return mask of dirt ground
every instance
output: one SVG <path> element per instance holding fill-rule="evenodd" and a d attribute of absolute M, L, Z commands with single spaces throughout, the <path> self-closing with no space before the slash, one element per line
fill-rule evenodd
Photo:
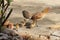
<path fill-rule="evenodd" d="M 31 29 L 21 28 L 18 29 L 18 32 L 22 34 L 26 33 L 32 35 L 36 36 L 37 37 L 40 35 L 50 35 L 51 38 L 51 40 L 59 39 L 57 40 L 59 40 L 60 34 L 59 35 L 60 31 L 59 32 L 60 28 L 60 10 L 59 12 L 60 9 L 58 8 L 54 9 L 54 7 L 50 6 L 52 7 L 52 11 L 49 12 L 43 20 L 39 20 L 38 22 L 38 26 L 40 27 L 35 27 Z M 23 14 L 22 16 L 22 11 L 25 10 L 30 11 L 28 12 L 33 13 L 40 12 L 43 8 L 43 6 L 35 6 L 37 7 L 31 6 L 24 6 L 12 4 L 8 10 L 11 8 L 13 8 L 13 11 L 10 17 L 9 18 L 10 21 L 14 23 L 20 23 L 20 21 L 24 19 Z M 53 36 L 49 34 L 57 35 L 57 37 L 55 36 Z M 48 28 L 51 27 L 51 29 Z M 55 39 L 53 39 L 53 38 L 54 38 Z"/>

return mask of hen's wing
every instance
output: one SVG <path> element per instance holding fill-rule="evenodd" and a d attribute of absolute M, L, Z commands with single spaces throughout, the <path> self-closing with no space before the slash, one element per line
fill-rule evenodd
<path fill-rule="evenodd" d="M 29 12 L 25 10 L 22 11 L 23 17 L 24 17 L 28 19 L 32 17 L 30 16 L 33 15 Z"/>

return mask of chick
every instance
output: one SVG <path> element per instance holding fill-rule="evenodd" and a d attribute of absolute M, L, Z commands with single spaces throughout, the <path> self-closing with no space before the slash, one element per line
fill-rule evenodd
<path fill-rule="evenodd" d="M 22 27 L 24 27 L 26 23 L 26 22 L 25 18 L 24 20 L 20 22 L 19 26 Z"/>
<path fill-rule="evenodd" d="M 28 22 L 25 24 L 26 28 L 31 28 L 35 27 L 36 23 L 35 25 L 35 22 Z"/>
<path fill-rule="evenodd" d="M 13 23 L 10 23 L 6 26 L 10 29 L 13 29 L 14 27 Z"/>
<path fill-rule="evenodd" d="M 19 24 L 17 22 L 16 27 L 15 25 L 17 32 L 19 28 Z"/>

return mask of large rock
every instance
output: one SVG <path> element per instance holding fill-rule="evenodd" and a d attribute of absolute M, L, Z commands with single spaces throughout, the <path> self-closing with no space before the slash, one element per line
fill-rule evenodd
<path fill-rule="evenodd" d="M 0 32 L 0 40 L 23 40 L 22 36 L 19 35 L 17 31 L 9 29 L 4 29 L 4 32 L 3 30 L 1 34 Z"/>

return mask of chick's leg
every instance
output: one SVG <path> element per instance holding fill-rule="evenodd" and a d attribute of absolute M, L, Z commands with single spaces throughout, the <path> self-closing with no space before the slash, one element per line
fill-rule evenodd
<path fill-rule="evenodd" d="M 38 28 L 38 24 L 36 19 L 36 25 Z"/>

